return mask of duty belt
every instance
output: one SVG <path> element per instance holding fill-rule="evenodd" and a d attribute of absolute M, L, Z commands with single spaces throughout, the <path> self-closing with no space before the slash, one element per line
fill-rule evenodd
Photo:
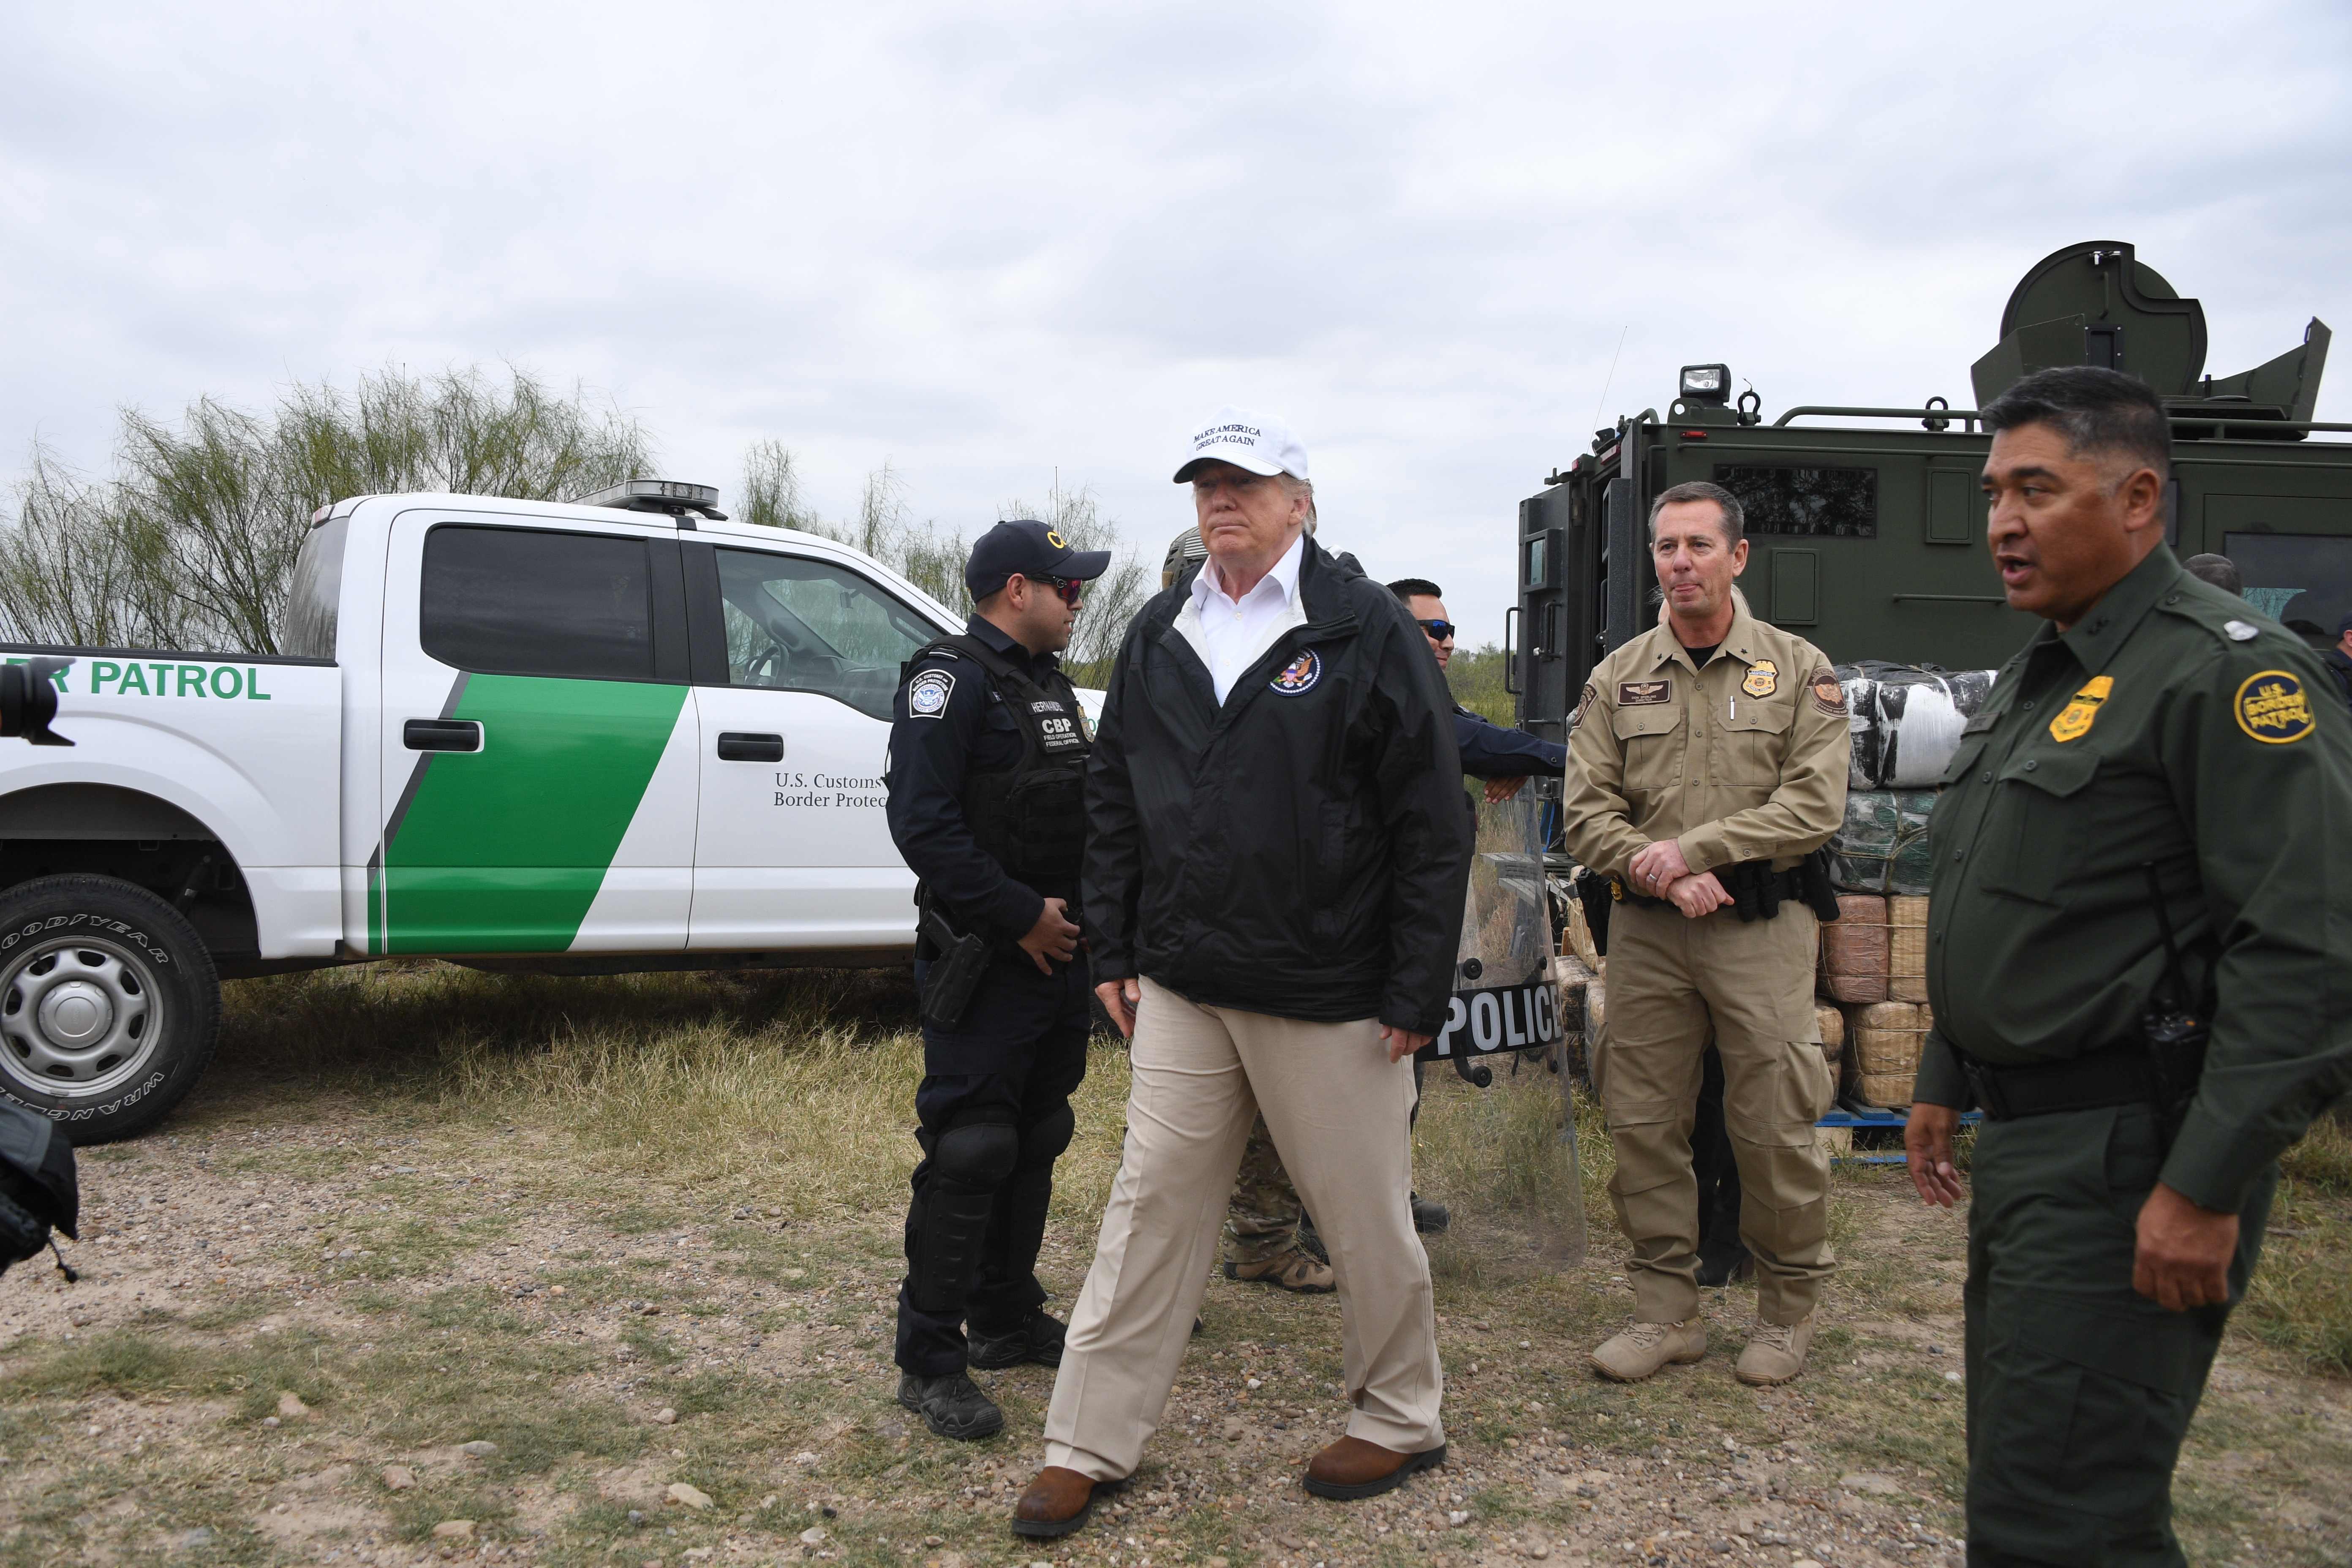
<path fill-rule="evenodd" d="M 1987 1118 L 1997 1122 L 2040 1115 L 2139 1104 L 2161 1104 L 2161 1087 L 2144 1044 L 2134 1042 L 2106 1047 L 2067 1060 L 2041 1065 L 1997 1067 L 1954 1051 Z"/>

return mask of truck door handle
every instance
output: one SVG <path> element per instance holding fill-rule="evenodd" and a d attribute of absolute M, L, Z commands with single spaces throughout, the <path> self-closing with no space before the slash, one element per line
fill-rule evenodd
<path fill-rule="evenodd" d="M 404 747 L 416 751 L 469 752 L 479 752 L 483 747 L 484 732 L 480 721 L 437 719 L 410 719 L 404 722 L 403 735 Z"/>
<path fill-rule="evenodd" d="M 717 740 L 717 754 L 719 760 L 730 761 L 772 763 L 781 762 L 784 754 L 783 736 L 776 733 L 722 731 Z"/>

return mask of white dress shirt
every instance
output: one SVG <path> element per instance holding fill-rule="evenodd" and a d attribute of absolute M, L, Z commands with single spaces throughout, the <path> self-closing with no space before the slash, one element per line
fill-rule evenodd
<path fill-rule="evenodd" d="M 1215 557 L 1207 559 L 1193 583 L 1190 600 L 1179 614 L 1175 626 L 1209 668 L 1216 698 L 1222 707 L 1236 680 L 1288 629 L 1307 620 L 1297 591 L 1303 557 L 1303 532 L 1264 578 L 1236 602 L 1224 589 Z"/>

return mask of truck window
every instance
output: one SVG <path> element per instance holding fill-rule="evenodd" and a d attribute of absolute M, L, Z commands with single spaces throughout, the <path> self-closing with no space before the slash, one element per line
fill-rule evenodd
<path fill-rule="evenodd" d="M 425 543 L 421 590 L 421 645 L 428 657 L 468 672 L 583 679 L 649 679 L 655 678 L 650 574 L 645 542 L 625 537 L 492 527 L 446 525 L 434 528 Z"/>
<path fill-rule="evenodd" d="M 2259 612 L 2301 634 L 2332 643 L 2342 617 L 2352 611 L 2352 536 L 2231 532 L 2225 534 L 2224 553 L 2239 566 L 2244 584 L 2244 597 Z"/>
<path fill-rule="evenodd" d="M 301 547 L 290 582 L 279 652 L 290 656 L 326 658 L 335 658 L 341 584 L 349 519 L 334 518 L 311 529 Z"/>
<path fill-rule="evenodd" d="M 721 549 L 717 552 L 726 626 L 730 685 L 820 692 L 877 719 L 888 721 L 901 666 L 916 650 L 940 635 L 938 628 L 864 578 L 833 563 L 757 551 Z"/>
<path fill-rule="evenodd" d="M 1740 500 L 1745 512 L 1744 531 L 1748 533 L 1789 536 L 1874 538 L 1877 532 L 1877 469 L 1869 467 L 1766 464 L 1717 464 L 1711 478 Z"/>

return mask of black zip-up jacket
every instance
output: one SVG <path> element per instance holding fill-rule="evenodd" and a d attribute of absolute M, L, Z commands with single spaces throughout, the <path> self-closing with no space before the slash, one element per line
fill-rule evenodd
<path fill-rule="evenodd" d="M 1096 983 L 1142 974 L 1195 1002 L 1320 1023 L 1370 1018 L 1425 1035 L 1438 1032 L 1452 989 L 1473 841 L 1449 696 L 1419 628 L 1387 589 L 1335 561 L 1307 538 L 1297 583 L 1307 623 L 1286 631 L 1217 703 L 1209 670 L 1176 625 L 1199 567 L 1151 600 L 1131 623 L 1113 671 L 1088 770 L 1088 846 L 1082 889 Z"/>

